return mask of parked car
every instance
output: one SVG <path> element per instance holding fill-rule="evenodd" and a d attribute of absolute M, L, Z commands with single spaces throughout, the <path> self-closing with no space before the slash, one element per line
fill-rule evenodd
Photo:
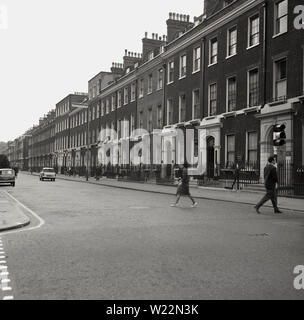
<path fill-rule="evenodd" d="M 7 169 L 0 169 L 0 183 L 3 184 L 9 184 L 14 187 L 15 187 L 15 173 L 13 169 L 5 168 Z"/>
<path fill-rule="evenodd" d="M 43 168 L 41 172 L 40 173 L 39 177 L 40 181 L 44 181 L 46 179 L 53 181 L 55 181 L 56 177 L 56 173 L 54 169 L 55 168 Z"/>

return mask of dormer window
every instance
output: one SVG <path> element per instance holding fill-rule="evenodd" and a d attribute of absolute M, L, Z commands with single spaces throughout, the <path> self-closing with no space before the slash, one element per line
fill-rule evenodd
<path fill-rule="evenodd" d="M 126 74 L 130 73 L 131 69 L 129 66 L 126 70 Z"/>
<path fill-rule="evenodd" d="M 152 60 L 154 57 L 154 52 L 152 51 L 148 53 L 148 61 Z"/>

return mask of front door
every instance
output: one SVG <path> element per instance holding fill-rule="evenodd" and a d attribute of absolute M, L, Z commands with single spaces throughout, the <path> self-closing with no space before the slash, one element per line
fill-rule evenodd
<path fill-rule="evenodd" d="M 209 179 L 213 179 L 214 177 L 214 168 L 215 152 L 214 148 L 215 144 L 215 140 L 213 137 L 209 137 L 208 139 L 207 137 L 207 176 Z"/>

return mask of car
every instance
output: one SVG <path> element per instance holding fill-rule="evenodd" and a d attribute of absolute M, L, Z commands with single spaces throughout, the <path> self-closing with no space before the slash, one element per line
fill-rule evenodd
<path fill-rule="evenodd" d="M 55 168 L 43 168 L 41 172 L 40 173 L 39 177 L 40 181 L 44 181 L 46 179 L 53 181 L 55 181 L 56 177 L 56 173 L 54 169 Z"/>
<path fill-rule="evenodd" d="M 13 169 L 7 168 L 2 168 L 4 169 L 0 169 L 0 184 L 9 184 L 14 187 L 15 187 L 15 173 Z"/>

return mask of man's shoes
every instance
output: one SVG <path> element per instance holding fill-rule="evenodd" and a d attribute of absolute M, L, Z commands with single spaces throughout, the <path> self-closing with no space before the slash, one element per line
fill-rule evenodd
<path fill-rule="evenodd" d="M 275 210 L 274 214 L 275 213 L 276 214 L 281 214 L 282 213 L 279 209 Z"/>
<path fill-rule="evenodd" d="M 198 203 L 195 202 L 195 203 L 191 205 L 192 208 L 197 207 Z"/>
<path fill-rule="evenodd" d="M 176 207 L 180 204 L 178 204 L 174 203 L 176 204 L 171 204 L 171 207 Z"/>
<path fill-rule="evenodd" d="M 260 212 L 258 207 L 256 206 L 254 206 L 256 213 L 261 214 L 261 212 Z"/>

